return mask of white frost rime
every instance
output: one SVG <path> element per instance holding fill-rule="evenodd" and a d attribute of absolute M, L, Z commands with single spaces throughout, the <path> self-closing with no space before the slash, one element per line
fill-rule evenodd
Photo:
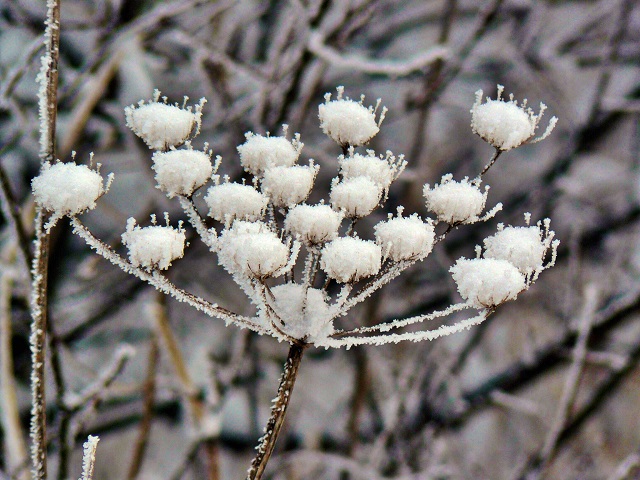
<path fill-rule="evenodd" d="M 195 108 L 169 104 L 156 90 L 153 101 L 126 108 L 127 125 L 155 151 L 152 157 L 157 185 L 169 198 L 176 197 L 194 230 L 255 307 L 254 317 L 243 317 L 180 289 L 160 272 L 182 257 L 187 243 L 184 227 L 157 226 L 154 215 L 150 226 L 141 227 L 131 218 L 122 237 L 128 260 L 93 236 L 75 216 L 92 207 L 106 189 L 100 175 L 87 167 L 66 164 L 46 165 L 32 187 L 38 203 L 59 217 L 69 215 L 75 232 L 100 254 L 119 267 L 206 314 L 298 346 L 350 347 L 356 345 L 431 340 L 479 325 L 504 302 L 514 299 L 536 281 L 540 273 L 554 264 L 558 243 L 547 219 L 532 227 L 529 214 L 525 215 L 525 226 L 498 226 L 497 231 L 476 248 L 476 259 L 461 258 L 449 269 L 463 301 L 431 313 L 343 331 L 342 316 L 419 261 L 424 261 L 451 230 L 492 218 L 501 208 L 501 203 L 485 212 L 489 186 L 482 186 L 482 175 L 492 166 L 499 153 L 545 137 L 556 121 L 541 138 L 532 140 L 544 108 L 537 115 L 511 98 L 504 102 L 500 86 L 497 99 L 484 102 L 480 91 L 473 107 L 473 131 L 497 148 L 495 158 L 478 177 L 455 180 L 452 174 L 443 175 L 438 185 L 424 184 L 424 210 L 404 215 L 405 207 L 397 206 L 397 213 L 383 218 L 366 218 L 388 202 L 396 181 L 409 162 L 387 150 L 382 154 L 360 148 L 378 134 L 387 109 L 347 98 L 341 86 L 335 99 L 328 93 L 318 112 L 321 130 L 340 146 L 336 150 L 337 170 L 319 177 L 320 168 L 328 168 L 308 158 L 299 164 L 304 145 L 298 134 L 289 135 L 286 124 L 281 137 L 249 132 L 237 150 L 244 178 L 235 182 L 228 176 L 217 173 L 223 159 L 214 157 L 207 144 L 199 151 L 190 142 L 199 132 L 204 98 Z M 471 309 L 467 317 L 423 331 L 403 331 L 406 327 L 448 317 Z M 322 180 L 330 190 L 328 197 L 319 198 L 313 187 Z M 196 191 L 207 188 L 203 198 Z"/>

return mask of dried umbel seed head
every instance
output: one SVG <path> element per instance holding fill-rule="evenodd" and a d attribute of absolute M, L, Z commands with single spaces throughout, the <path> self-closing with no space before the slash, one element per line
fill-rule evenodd
<path fill-rule="evenodd" d="M 440 185 L 436 184 L 432 189 L 427 183 L 424 187 L 423 194 L 426 200 L 426 205 L 428 210 L 436 214 L 438 220 L 452 224 L 457 223 L 471 223 L 477 220 L 485 207 L 488 187 L 482 192 L 477 182 L 470 181 L 466 178 L 459 182 L 453 180 L 452 175 L 449 174 L 442 177 Z"/>
<path fill-rule="evenodd" d="M 186 142 L 190 137 L 198 135 L 201 124 L 202 109 L 206 101 L 203 97 L 195 108 L 186 106 L 187 96 L 182 106 L 168 104 L 165 96 L 160 102 L 160 92 L 155 89 L 153 100 L 147 103 L 143 101 L 125 108 L 126 125 L 152 149 L 157 150 L 166 150 L 172 147 L 179 146 Z"/>
<path fill-rule="evenodd" d="M 152 168 L 156 173 L 155 178 L 158 188 L 167 194 L 169 198 L 179 195 L 189 196 L 208 181 L 211 176 L 213 169 L 210 154 L 206 152 L 185 148 L 187 149 L 173 150 L 165 152 L 155 152 L 152 158 L 153 162 Z"/>
<path fill-rule="evenodd" d="M 382 251 L 379 245 L 371 241 L 361 239 L 352 237 L 342 237 L 334 240 L 326 245 L 322 250 L 321 263 L 321 268 L 329 277 L 341 283 L 347 283 L 356 282 L 366 277 L 374 275 L 380 270 L 381 266 Z"/>
<path fill-rule="evenodd" d="M 262 217 L 268 204 L 268 197 L 258 191 L 252 186 L 230 182 L 213 186 L 208 189 L 207 194 L 204 199 L 209 208 L 209 216 L 222 223 L 228 224 L 237 219 L 251 221 L 256 221 Z"/>
<path fill-rule="evenodd" d="M 366 155 L 362 155 L 351 151 L 349 156 L 339 156 L 340 172 L 343 178 L 365 177 L 378 184 L 384 189 L 388 189 L 390 185 L 399 175 L 404 170 L 406 163 L 403 155 L 396 157 L 390 151 L 386 152 L 386 156 L 376 157 L 374 150 L 368 150 Z"/>
<path fill-rule="evenodd" d="M 340 182 L 334 181 L 331 188 L 330 197 L 331 205 L 337 210 L 344 212 L 345 216 L 352 218 L 361 218 L 368 215 L 379 205 L 382 194 L 382 187 L 368 178 L 364 177 L 347 178 Z"/>
<path fill-rule="evenodd" d="M 507 301 L 516 299 L 517 295 L 527 288 L 525 277 L 516 267 L 506 260 L 479 258 L 471 259 L 461 258 L 450 269 L 453 278 L 457 285 L 458 290 L 463 299 L 476 308 L 491 308 Z"/>
<path fill-rule="evenodd" d="M 295 165 L 290 167 L 286 166 L 282 166 L 267 168 L 264 173 L 261 186 L 264 193 L 269 197 L 272 204 L 277 207 L 289 207 L 297 204 L 305 200 L 309 195 L 313 186 L 319 168 L 312 163 L 308 166 Z"/>
<path fill-rule="evenodd" d="M 246 135 L 246 139 L 245 143 L 237 147 L 240 158 L 241 164 L 245 171 L 254 175 L 262 175 L 267 168 L 281 166 L 293 166 L 298 160 L 303 145 L 299 140 L 297 135 L 292 142 L 283 136 L 263 136 L 249 132 Z"/>
<path fill-rule="evenodd" d="M 503 85 L 498 85 L 497 100 L 488 99 L 482 104 L 483 90 L 476 91 L 476 100 L 471 110 L 472 117 L 471 126 L 474 133 L 499 150 L 507 151 L 526 143 L 534 143 L 547 137 L 554 128 L 557 122 L 557 117 L 552 117 L 546 130 L 540 137 L 533 139 L 536 130 L 546 108 L 544 104 L 540 103 L 540 110 L 537 115 L 528 107 L 525 99 L 520 106 L 511 93 L 508 102 L 501 98 L 504 89 Z"/>
<path fill-rule="evenodd" d="M 378 223 L 374 228 L 376 243 L 381 246 L 384 256 L 390 258 L 394 261 L 399 261 L 406 260 L 418 257 L 426 257 L 431 251 L 433 247 L 435 239 L 435 231 L 433 225 L 424 221 L 415 214 L 409 217 L 397 217 Z"/>
<path fill-rule="evenodd" d="M 523 273 L 529 275 L 543 267 L 543 262 L 545 254 L 550 246 L 547 238 L 543 238 L 543 232 L 539 226 L 517 227 L 509 226 L 486 238 L 483 243 L 485 248 L 484 257 L 489 258 L 507 260 Z"/>
<path fill-rule="evenodd" d="M 383 108 L 378 120 L 376 120 L 376 113 L 380 103 L 379 99 L 375 107 L 365 107 L 363 103 L 364 97 L 358 102 L 352 100 L 347 97 L 343 98 L 344 87 L 337 87 L 338 94 L 336 100 L 331 100 L 331 93 L 326 93 L 325 98 L 325 103 L 319 105 L 319 112 L 320 126 L 323 132 L 340 145 L 344 147 L 349 146 L 357 147 L 368 143 L 377 133 L 386 113 L 386 108 Z"/>
<path fill-rule="evenodd" d="M 78 165 L 71 162 L 67 163 L 57 162 L 52 165 L 47 161 L 43 166 L 39 175 L 32 180 L 32 189 L 36 202 L 44 209 L 52 214 L 46 228 L 50 228 L 62 217 L 66 215 L 71 216 L 77 215 L 87 210 L 95 208 L 97 199 L 104 194 L 110 182 L 104 188 L 102 176 L 96 171 L 84 165 Z"/>
<path fill-rule="evenodd" d="M 339 228 L 343 218 L 343 214 L 335 211 L 330 206 L 321 204 L 319 205 L 298 205 L 290 210 L 285 220 L 285 229 L 294 235 L 299 237 L 301 241 L 308 245 L 318 245 L 332 240 L 337 237 Z"/>
<path fill-rule="evenodd" d="M 282 275 L 285 271 L 289 260 L 290 250 L 266 224 L 259 222 L 236 221 L 231 228 L 225 229 L 220 236 L 218 258 L 220 264 L 232 275 L 238 275 L 242 277 L 259 278 L 276 277 Z"/>
<path fill-rule="evenodd" d="M 172 261 L 183 257 L 186 238 L 183 228 L 176 229 L 172 227 L 155 225 L 142 228 L 136 225 L 135 219 L 130 218 L 127 223 L 127 231 L 121 235 L 123 244 L 127 247 L 130 261 L 135 266 L 139 266 L 149 270 L 155 268 L 166 269 L 171 265 Z"/>

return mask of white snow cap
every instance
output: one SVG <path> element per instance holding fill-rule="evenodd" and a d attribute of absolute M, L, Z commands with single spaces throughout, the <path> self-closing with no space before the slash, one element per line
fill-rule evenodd
<path fill-rule="evenodd" d="M 201 126 L 202 109 L 206 101 L 203 97 L 195 108 L 186 106 L 187 96 L 182 106 L 168 104 L 165 96 L 160 103 L 160 91 L 155 89 L 153 99 L 148 104 L 141 100 L 137 106 L 133 105 L 125 108 L 126 125 L 152 149 L 159 150 L 165 150 L 171 147 L 181 145 L 190 138 L 193 131 L 193 136 L 197 135 Z"/>
<path fill-rule="evenodd" d="M 165 152 L 155 152 L 152 158 L 153 162 L 152 169 L 156 172 L 155 179 L 158 183 L 157 187 L 168 195 L 169 198 L 179 195 L 190 196 L 197 189 L 206 183 L 209 179 L 213 170 L 210 154 L 206 152 L 195 150 L 191 148 L 186 149 L 172 150 Z"/>
<path fill-rule="evenodd" d="M 416 257 L 426 257 L 432 250 L 435 238 L 435 232 L 432 223 L 424 222 L 416 213 L 408 217 L 396 217 L 379 223 L 374 227 L 376 243 L 382 247 L 382 251 L 385 256 L 390 258 L 394 261 L 400 261 L 410 259 Z"/>
<path fill-rule="evenodd" d="M 233 275 L 239 275 L 243 277 L 250 277 L 263 278 L 273 276 L 278 276 L 284 273 L 289 260 L 289 249 L 267 225 L 261 222 L 236 221 L 231 228 L 223 230 L 218 243 L 220 249 L 218 255 L 219 263 L 229 272 Z"/>
<path fill-rule="evenodd" d="M 370 214 L 378 205 L 381 199 L 382 191 L 382 187 L 368 178 L 364 177 L 345 178 L 341 183 L 334 179 L 330 194 L 330 201 L 333 207 L 337 210 L 343 211 L 347 217 L 361 218 Z"/>
<path fill-rule="evenodd" d="M 207 194 L 204 199 L 210 209 L 208 215 L 220 222 L 227 224 L 237 219 L 242 220 L 254 221 L 262 218 L 265 209 L 268 203 L 268 198 L 252 186 L 229 182 L 213 186 L 208 189 Z"/>
<path fill-rule="evenodd" d="M 333 240 L 322 249 L 320 267 L 331 278 L 341 283 L 345 283 L 356 282 L 365 277 L 375 275 L 380 270 L 381 266 L 382 251 L 379 245 L 371 241 L 361 239 L 352 237 L 343 237 Z"/>
<path fill-rule="evenodd" d="M 482 104 L 483 90 L 476 91 L 476 99 L 471 111 L 472 117 L 471 126 L 473 131 L 491 145 L 503 151 L 507 151 L 530 141 L 533 137 L 545 110 L 546 106 L 541 102 L 539 114 L 535 115 L 532 109 L 528 107 L 526 98 L 520 106 L 511 93 L 507 102 L 501 98 L 505 86 L 498 85 L 497 100 L 488 99 Z M 557 117 L 552 117 L 546 130 L 542 135 L 531 142 L 536 142 L 542 140 L 548 136 L 554 128 L 557 121 Z"/>
<path fill-rule="evenodd" d="M 543 233 L 539 226 L 517 227 L 510 226 L 503 228 L 495 234 L 485 239 L 484 242 L 485 251 L 483 257 L 488 258 L 507 260 L 523 273 L 529 275 L 542 268 L 544 256 L 548 247 L 548 242 L 543 241 Z"/>
<path fill-rule="evenodd" d="M 261 175 L 268 167 L 283 166 L 293 166 L 297 161 L 303 145 L 299 140 L 298 134 L 291 142 L 285 136 L 263 136 L 249 132 L 245 135 L 246 139 L 244 144 L 238 146 L 237 148 L 240 158 L 244 170 L 254 175 Z"/>
<path fill-rule="evenodd" d="M 142 228 L 137 226 L 134 218 L 129 218 L 126 232 L 121 235 L 123 244 L 127 247 L 130 261 L 134 265 L 149 269 L 157 268 L 162 269 L 167 269 L 173 260 L 183 257 L 186 238 L 184 232 L 181 228 L 177 229 L 169 226 L 164 226 L 154 225 Z"/>
<path fill-rule="evenodd" d="M 324 339 L 334 332 L 331 320 L 331 313 L 325 299 L 325 295 L 322 290 L 313 288 L 305 288 L 305 286 L 293 283 L 287 283 L 270 288 L 274 298 L 272 307 L 279 317 L 273 321 L 277 324 L 284 323 L 281 327 L 285 333 L 296 339 L 305 339 L 308 343 Z"/>
<path fill-rule="evenodd" d="M 496 306 L 508 300 L 514 300 L 526 287 L 525 277 L 516 267 L 506 260 L 479 258 L 471 259 L 461 258 L 450 269 L 453 278 L 457 285 L 458 290 L 463 299 L 476 308 L 488 308 Z"/>
<path fill-rule="evenodd" d="M 262 191 L 269 197 L 272 204 L 277 207 L 288 207 L 299 203 L 305 200 L 309 195 L 319 168 L 312 163 L 308 166 L 303 166 L 295 165 L 290 167 L 286 166 L 271 167 L 266 169 L 262 181 Z"/>
<path fill-rule="evenodd" d="M 367 150 L 367 156 L 351 152 L 348 157 L 340 156 L 339 161 L 341 175 L 345 178 L 365 177 L 380 185 L 382 188 L 387 189 L 391 184 L 405 168 L 406 164 L 403 154 L 396 158 L 390 151 L 386 152 L 386 157 L 376 157 L 374 150 Z"/>
<path fill-rule="evenodd" d="M 31 185 L 36 202 L 43 208 L 53 214 L 49 224 L 53 225 L 60 218 L 65 215 L 73 216 L 81 213 L 88 209 L 95 208 L 97 199 L 105 192 L 102 176 L 97 172 L 84 165 L 78 165 L 74 163 L 55 162 L 52 166 L 49 162 L 45 162 L 39 175 L 32 180 Z"/>
<path fill-rule="evenodd" d="M 285 219 L 285 229 L 290 232 L 295 236 L 299 236 L 302 241 L 307 244 L 320 244 L 337 238 L 339 228 L 343 218 L 343 214 L 335 211 L 328 205 L 318 204 L 320 205 L 297 205 L 289 211 Z"/>
<path fill-rule="evenodd" d="M 325 94 L 325 103 L 319 105 L 319 112 L 320 126 L 323 132 L 340 145 L 357 147 L 368 143 L 377 133 L 386 113 L 386 108 L 383 108 L 378 120 L 376 120 L 376 113 L 381 101 L 378 100 L 375 107 L 367 107 L 363 106 L 364 96 L 361 97 L 360 102 L 353 101 L 347 97 L 343 98 L 344 86 L 339 86 L 337 90 L 338 94 L 336 100 L 331 101 L 331 93 Z"/>
<path fill-rule="evenodd" d="M 485 206 L 488 192 L 488 186 L 483 193 L 479 187 L 479 181 L 470 181 L 466 178 L 459 182 L 453 180 L 452 173 L 442 176 L 440 185 L 436 184 L 432 189 L 429 184 L 424 185 L 423 194 L 426 200 L 426 205 L 428 210 L 436 214 L 439 220 L 452 224 L 455 223 L 471 223 L 477 221 Z"/>

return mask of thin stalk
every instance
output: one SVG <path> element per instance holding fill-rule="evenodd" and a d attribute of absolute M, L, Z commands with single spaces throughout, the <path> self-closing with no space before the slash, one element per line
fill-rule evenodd
<path fill-rule="evenodd" d="M 483 169 L 480 174 L 481 178 L 494 164 L 498 159 L 499 158 L 503 151 L 496 147 L 493 155 L 489 162 Z"/>
<path fill-rule="evenodd" d="M 292 343 L 289 350 L 287 358 L 285 362 L 276 398 L 274 399 L 270 417 L 265 428 L 264 433 L 257 448 L 257 454 L 252 463 L 248 473 L 247 480 L 260 480 L 263 474 L 275 447 L 276 442 L 283 424 L 286 413 L 291 397 L 305 348 L 305 344 Z"/>

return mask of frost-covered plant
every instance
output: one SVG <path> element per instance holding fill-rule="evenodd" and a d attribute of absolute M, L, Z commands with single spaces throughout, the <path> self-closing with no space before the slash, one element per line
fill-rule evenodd
<path fill-rule="evenodd" d="M 85 167 L 66 165 L 70 173 L 60 185 L 56 167 L 46 166 L 32 184 L 36 200 L 56 218 L 68 215 L 75 231 L 104 258 L 162 291 L 214 317 L 290 344 L 290 351 L 270 420 L 249 473 L 249 478 L 260 478 L 275 443 L 305 347 L 350 347 L 354 345 L 430 340 L 478 325 L 506 301 L 513 300 L 536 281 L 540 273 L 554 264 L 557 242 L 547 220 L 530 226 L 530 214 L 525 214 L 525 227 L 499 225 L 497 233 L 484 240 L 484 250 L 478 245 L 475 259 L 461 258 L 449 269 L 463 301 L 440 311 L 376 325 L 343 330 L 339 320 L 375 292 L 417 262 L 425 260 L 454 227 L 490 220 L 501 208 L 501 203 L 485 212 L 488 186 L 481 188 L 482 177 L 500 153 L 531 141 L 542 114 L 536 115 L 524 104 L 501 100 L 502 86 L 498 90 L 498 98 L 481 104 L 481 91 L 472 110 L 472 130 L 496 148 L 496 154 L 478 177 L 454 180 L 452 173 L 443 176 L 439 184 L 423 186 L 426 211 L 403 216 L 404 207 L 375 225 L 372 232 L 357 231 L 357 222 L 386 202 L 388 190 L 407 164 L 403 157 L 387 152 L 379 157 L 372 149 L 360 154 L 354 150 L 376 136 L 387 109 L 376 118 L 380 100 L 371 108 L 345 97 L 341 86 L 335 101 L 328 93 L 319 108 L 320 128 L 343 149 L 328 199 L 312 204 L 305 203 L 314 185 L 320 166 L 310 159 L 307 165 L 297 165 L 304 146 L 297 135 L 290 139 L 285 125 L 283 137 L 249 133 L 238 151 L 242 167 L 254 180 L 239 184 L 217 174 L 222 159 L 218 156 L 212 166 L 209 149 L 195 150 L 188 141 L 198 133 L 204 99 L 194 109 L 160 102 L 157 90 L 153 101 L 126 108 L 127 125 L 152 148 L 157 185 L 170 198 L 177 197 L 193 228 L 256 307 L 254 317 L 242 316 L 179 289 L 160 272 L 184 254 L 185 231 L 155 224 L 141 228 L 130 218 L 121 240 L 128 251 L 128 260 L 93 236 L 76 216 L 92 206 L 103 191 L 101 176 Z M 466 319 L 422 331 L 402 332 L 404 326 L 446 317 L 463 310 L 475 311 Z M 210 179 L 212 184 L 204 197 L 211 220 L 207 220 L 196 207 L 192 196 Z M 66 190 L 83 192 L 76 203 L 63 200 Z M 548 135 L 556 122 L 553 118 L 548 129 L 537 141 Z"/>

